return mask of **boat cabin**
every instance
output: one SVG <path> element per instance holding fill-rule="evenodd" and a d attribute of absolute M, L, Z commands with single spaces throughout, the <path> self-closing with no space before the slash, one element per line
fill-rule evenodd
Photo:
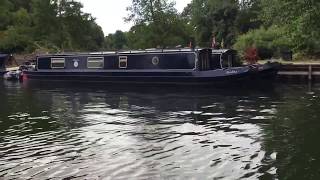
<path fill-rule="evenodd" d="M 247 66 L 241 66 L 234 50 L 197 49 L 167 49 L 163 50 L 155 49 L 148 50 L 113 52 L 87 53 L 76 53 L 64 54 L 42 55 L 37 57 L 36 68 L 31 70 L 27 70 L 23 72 L 23 79 L 43 80 L 97 82 L 101 82 L 131 84 L 135 83 L 142 84 L 150 83 L 151 84 L 184 84 L 193 85 L 197 84 L 204 85 L 213 85 L 239 83 L 247 80 L 250 81 L 256 77 L 257 73 L 263 77 L 275 77 L 277 70 L 270 66 L 261 66 L 258 70 L 252 70 Z"/>
<path fill-rule="evenodd" d="M 195 69 L 195 64 L 196 54 L 192 51 L 182 51 L 178 53 L 177 52 L 161 51 L 162 52 L 154 51 L 130 51 L 126 52 L 99 53 L 77 54 L 49 55 L 37 57 L 37 70 L 52 69 L 58 69 L 91 70 L 97 70 L 101 69 L 108 70 L 134 70 L 149 69 L 153 70 L 166 69 Z"/>
<path fill-rule="evenodd" d="M 242 64 L 239 57 L 238 58 L 237 51 L 230 49 L 215 49 L 213 50 L 212 51 L 212 55 L 213 61 L 217 61 L 221 63 L 219 65 L 222 69 L 226 68 L 235 67 L 241 66 Z"/>
<path fill-rule="evenodd" d="M 200 71 L 205 71 L 209 70 L 222 69 L 228 68 L 241 66 L 242 65 L 240 60 L 237 55 L 237 53 L 235 50 L 227 49 L 204 49 L 200 51 L 199 56 L 199 61 L 198 65 Z"/>
<path fill-rule="evenodd" d="M 66 69 L 76 71 L 80 71 L 87 70 L 85 71 L 114 70 L 118 71 L 133 70 L 150 70 L 154 71 L 161 70 L 194 70 L 205 71 L 233 67 L 239 65 L 236 60 L 236 51 L 230 50 L 196 49 L 198 50 L 189 49 L 169 50 L 171 49 L 164 50 L 152 49 L 154 50 L 136 51 L 110 52 L 94 53 L 74 53 L 66 54 L 44 55 L 37 57 L 37 70 L 49 70 L 61 71 Z"/>

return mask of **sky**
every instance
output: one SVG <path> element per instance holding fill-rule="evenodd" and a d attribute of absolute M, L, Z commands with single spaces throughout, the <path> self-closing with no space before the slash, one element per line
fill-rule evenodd
<path fill-rule="evenodd" d="M 128 31 L 133 24 L 124 22 L 123 17 L 127 17 L 128 13 L 125 8 L 131 5 L 131 0 L 77 0 L 80 1 L 83 5 L 83 11 L 87 13 L 89 13 L 94 17 L 96 18 L 96 22 L 101 26 L 103 30 L 105 35 L 108 35 L 109 33 L 113 33 L 117 30 Z M 180 13 L 186 5 L 192 1 L 190 0 L 175 0 L 176 2 L 176 8 Z"/>

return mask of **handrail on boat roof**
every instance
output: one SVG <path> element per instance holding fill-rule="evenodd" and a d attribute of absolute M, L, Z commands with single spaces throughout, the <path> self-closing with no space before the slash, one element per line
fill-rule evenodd
<path fill-rule="evenodd" d="M 149 53 L 170 52 L 191 52 L 196 50 L 188 48 L 171 49 L 162 49 L 152 48 L 148 48 L 150 49 L 138 50 L 129 50 L 121 51 L 117 51 L 118 54 L 123 54 L 121 53 L 125 54 L 140 53 Z"/>
<path fill-rule="evenodd" d="M 167 49 L 163 49 L 152 48 L 148 49 L 140 50 L 136 50 L 110 51 L 92 52 L 69 52 L 54 54 L 43 54 L 38 56 L 65 56 L 84 55 L 103 55 L 122 54 L 130 54 L 149 53 L 158 53 L 181 52 L 195 52 L 200 51 L 205 49 L 209 49 L 211 48 L 185 48 Z M 212 54 L 219 54 L 227 52 L 231 50 L 232 49 L 211 49 L 212 50 Z"/>

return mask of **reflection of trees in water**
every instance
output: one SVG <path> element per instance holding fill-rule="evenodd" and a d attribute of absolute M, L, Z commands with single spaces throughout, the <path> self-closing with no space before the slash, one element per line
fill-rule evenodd
<path fill-rule="evenodd" d="M 215 131 L 223 130 L 224 132 L 239 131 L 231 126 L 235 125 L 239 125 L 248 123 L 257 125 L 269 123 L 270 118 L 268 116 L 264 119 L 254 119 L 254 117 L 261 116 L 261 110 L 267 109 L 271 109 L 274 101 L 279 98 L 274 92 L 264 93 L 258 92 L 255 94 L 244 92 L 240 92 L 216 91 L 205 91 L 203 92 L 186 92 L 162 94 L 152 93 L 114 93 L 116 94 L 106 93 L 105 102 L 110 105 L 110 108 L 119 109 L 128 112 L 126 115 L 130 118 L 136 120 L 136 134 L 139 134 L 139 137 L 144 140 L 157 139 L 163 138 L 166 133 L 168 134 L 172 133 L 169 128 L 160 129 L 161 125 L 180 125 L 186 123 L 208 127 Z M 243 111 L 238 111 L 243 108 Z"/>
<path fill-rule="evenodd" d="M 48 131 L 63 128 L 71 129 L 86 126 L 91 123 L 80 116 L 87 112 L 82 112 L 100 104 L 104 105 L 104 110 L 114 109 L 119 110 L 124 119 L 117 119 L 113 121 L 122 121 L 118 124 L 131 125 L 135 128 L 124 134 L 144 143 L 159 139 L 167 138 L 174 133 L 172 129 L 165 127 L 188 123 L 208 127 L 213 131 L 221 131 L 225 132 L 240 131 L 231 125 L 252 124 L 259 126 L 263 131 L 264 136 L 247 137 L 251 139 L 263 140 L 264 146 L 262 150 L 266 151 L 262 164 L 257 170 L 265 175 L 261 178 L 271 179 L 275 177 L 268 174 L 272 166 L 277 168 L 277 179 L 320 179 L 319 169 L 320 165 L 320 147 L 317 143 L 317 137 L 320 137 L 320 124 L 319 120 L 320 98 L 311 94 L 303 94 L 305 90 L 297 89 L 280 89 L 281 93 L 268 92 L 234 91 L 203 89 L 193 91 L 180 89 L 163 90 L 151 89 L 133 90 L 129 89 L 121 90 L 117 89 L 62 87 L 57 89 L 45 87 L 40 87 L 21 89 L 8 86 L 0 83 L 0 96 L 1 100 L 0 107 L 1 132 L 28 119 L 18 121 L 9 119 L 7 117 L 18 112 L 27 113 L 31 117 L 38 117 L 49 116 L 48 120 L 32 119 L 37 123 L 31 125 L 32 132 L 24 133 L 33 133 L 39 131 Z M 269 110 L 276 107 L 276 113 L 270 122 L 270 117 L 260 119 L 255 117 L 263 116 L 262 110 Z M 276 160 L 270 159 L 273 152 L 277 153 Z M 164 148 L 162 144 L 157 144 L 154 148 Z M 113 119 L 105 123 L 112 123 Z M 219 117 L 223 117 L 220 121 Z"/>
<path fill-rule="evenodd" d="M 277 109 L 277 113 L 271 124 L 265 128 L 265 143 L 266 149 L 270 152 L 277 152 L 277 156 L 275 164 L 277 168 L 277 175 L 279 179 L 320 179 L 320 173 L 319 169 L 320 165 L 320 146 L 317 139 L 320 135 L 320 119 L 319 115 L 320 103 L 320 98 L 311 94 L 301 94 L 304 92 L 298 91 L 296 92 L 292 90 L 287 92 L 282 104 L 279 105 Z"/>
<path fill-rule="evenodd" d="M 251 99 L 252 103 L 245 103 L 247 109 L 256 109 L 257 103 L 266 103 L 266 99 L 258 99 L 259 95 L 264 96 L 267 94 L 272 96 L 272 90 L 270 94 L 263 92 L 252 92 L 237 90 L 226 91 L 225 89 L 199 88 L 190 89 L 186 88 L 136 88 L 132 89 L 127 87 L 123 89 L 119 88 L 83 87 L 71 87 L 70 86 L 56 88 L 55 90 L 51 90 L 50 86 L 36 87 L 39 92 L 36 99 L 47 106 L 58 119 L 67 127 L 70 128 L 83 126 L 86 122 L 82 122 L 78 117 L 79 113 L 87 104 L 95 105 L 93 104 L 105 103 L 109 109 L 127 110 L 127 116 L 130 118 L 146 119 L 145 123 L 162 123 L 163 119 L 172 119 L 172 122 L 177 116 L 180 121 L 195 123 L 207 123 L 205 122 L 213 116 L 202 114 L 206 113 L 224 113 L 225 116 L 231 118 L 236 116 L 240 113 L 236 111 L 242 103 L 241 100 Z M 183 117 L 176 113 L 181 111 L 189 113 Z M 250 117 L 244 117 L 243 120 L 246 121 Z M 200 111 L 203 113 L 196 113 Z M 208 106 L 208 108 L 203 108 Z"/>
<path fill-rule="evenodd" d="M 257 92 L 255 93 L 244 91 L 231 91 L 212 89 L 199 89 L 193 91 L 170 89 L 166 91 L 162 89 L 152 89 L 149 91 L 145 89 L 135 89 L 131 93 L 129 88 L 124 91 L 116 89 L 81 89 L 67 87 L 59 90 L 49 91 L 44 90 L 43 93 L 38 93 L 37 99 L 43 103 L 48 104 L 52 112 L 63 121 L 66 126 L 70 128 L 82 126 L 86 123 L 76 118 L 81 110 L 88 104 L 92 105 L 104 103 L 110 109 L 124 110 L 128 113 L 124 114 L 130 118 L 144 119 L 146 124 L 169 123 L 168 121 L 163 122 L 164 119 L 169 120 L 179 119 L 180 123 L 188 122 L 195 123 L 206 123 L 209 119 L 213 117 L 212 113 L 222 113 L 227 118 L 237 117 L 239 114 L 238 110 L 240 106 L 244 105 L 246 109 L 251 109 L 256 111 L 245 114 L 239 118 L 239 123 L 243 123 L 250 122 L 250 117 L 259 115 L 258 105 L 263 104 L 270 106 L 272 99 L 260 99 L 259 96 L 273 96 L 274 92 L 266 93 Z M 179 115 L 180 110 L 184 115 Z M 209 113 L 205 115 L 202 114 Z"/>
<path fill-rule="evenodd" d="M 140 113 L 129 113 L 128 117 L 135 119 L 143 118 L 145 121 L 136 125 L 136 129 L 132 135 L 139 139 L 138 142 L 143 142 L 149 145 L 148 149 L 154 150 L 155 152 L 167 149 L 165 142 L 161 144 L 162 140 L 173 139 L 187 135 L 191 135 L 195 138 L 200 137 L 203 132 L 189 131 L 180 131 L 176 128 L 171 127 L 182 127 L 181 124 L 190 123 L 196 127 L 201 127 L 202 130 L 207 131 L 204 136 L 208 138 L 208 142 L 213 142 L 220 139 L 209 139 L 210 134 L 217 132 L 225 132 L 226 136 L 231 138 L 239 136 L 255 141 L 261 141 L 261 135 L 246 133 L 239 133 L 244 130 L 238 129 L 233 125 L 252 124 L 262 128 L 270 125 L 270 116 L 264 119 L 254 118 L 266 115 L 260 111 L 269 110 L 274 107 L 274 102 L 280 100 L 277 94 L 273 92 L 265 93 L 258 92 L 254 93 L 238 92 L 240 93 L 226 92 L 222 92 L 190 93 L 180 93 L 167 95 L 151 94 L 126 94 L 125 97 L 119 97 L 120 101 L 119 106 L 112 107 L 132 112 L 137 111 L 137 106 Z M 263 178 L 274 178 L 274 175 L 268 175 L 268 171 L 274 167 L 273 162 L 267 160 L 274 151 L 267 151 L 261 164 L 255 164 L 258 172 L 264 174 Z M 109 103 L 108 98 L 106 98 L 106 102 Z"/>
<path fill-rule="evenodd" d="M 32 117 L 47 116 L 51 119 L 43 120 L 32 119 L 37 122 L 32 128 L 41 127 L 43 131 L 54 131 L 61 128 L 70 129 L 75 129 L 92 125 L 97 120 L 103 128 L 118 125 L 123 132 L 122 137 L 126 137 L 136 143 L 142 143 L 152 150 L 165 149 L 166 143 L 152 143 L 167 138 L 188 135 L 198 135 L 189 131 L 183 132 L 169 127 L 187 124 L 209 128 L 213 134 L 217 131 L 228 132 L 235 132 L 229 137 L 240 136 L 261 142 L 262 137 L 264 142 L 266 154 L 258 172 L 266 174 L 264 178 L 268 178 L 268 171 L 273 166 L 278 169 L 277 173 L 280 179 L 296 179 L 294 177 L 309 178 L 317 172 L 319 152 L 319 148 L 313 141 L 318 134 L 317 109 L 319 109 L 318 99 L 312 99 L 300 98 L 300 94 L 283 93 L 290 95 L 283 104 L 284 99 L 274 92 L 230 90 L 199 89 L 194 91 L 177 89 L 162 90 L 152 89 L 133 90 L 129 89 L 123 90 L 114 89 L 69 87 L 49 88 L 45 86 L 32 88 L 10 90 L 15 97 L 15 101 L 9 101 L 10 97 L 6 96 L 8 88 L 0 92 L 7 99 L 5 103 L 10 107 L 5 114 L 9 115 L 15 112 L 26 112 Z M 233 125 L 242 125 L 243 124 L 255 125 L 263 130 L 264 136 L 236 133 L 242 131 Z M 270 124 L 270 117 L 260 119 L 255 117 L 264 116 L 263 110 L 274 108 L 275 103 L 278 112 Z M 102 116 L 97 117 L 97 119 L 86 119 L 83 115 L 95 108 L 99 110 L 89 112 L 94 114 L 100 111 L 118 110 L 107 112 L 101 112 Z M 273 161 L 269 159 L 272 152 L 277 152 L 277 160 Z M 1 128 L 5 129 L 12 125 L 10 121 L 7 126 Z M 111 135 L 111 131 L 102 136 Z M 116 116 L 121 116 L 121 118 L 112 118 Z M 17 124 L 22 122 L 12 121 Z M 307 166 L 310 169 L 302 169 Z M 16 102 L 21 102 L 18 106 Z M 282 102 L 280 104 L 274 102 Z"/>
<path fill-rule="evenodd" d="M 267 103 L 266 100 L 259 99 L 259 94 L 264 95 L 267 93 L 257 92 L 249 92 L 245 90 L 232 90 L 205 88 L 198 88 L 176 87 L 170 88 L 156 87 L 130 88 L 126 87 L 122 88 L 87 87 L 74 87 L 67 84 L 63 84 L 57 87 L 53 84 L 45 84 L 40 86 L 28 87 L 22 91 L 18 89 L 20 93 L 15 93 L 17 103 L 11 103 L 10 112 L 6 113 L 8 115 L 13 112 L 28 112 L 35 117 L 43 116 L 43 111 L 47 111 L 47 115 L 57 121 L 59 125 L 68 128 L 74 128 L 84 126 L 87 122 L 83 121 L 79 116 L 79 111 L 83 110 L 87 104 L 95 105 L 93 104 L 105 103 L 111 109 L 116 109 L 128 111 L 126 115 L 130 118 L 144 119 L 146 124 L 151 123 L 169 123 L 168 121 L 163 122 L 164 119 L 169 120 L 179 119 L 180 123 L 186 122 L 197 123 L 205 123 L 213 116 L 209 115 L 202 115 L 205 113 L 223 113 L 226 118 L 239 116 L 237 110 L 243 102 L 238 102 L 247 98 L 254 101 L 251 103 L 246 103 L 246 109 L 257 109 L 256 105 L 260 103 Z M 249 121 L 250 117 L 242 117 L 241 121 Z M 179 115 L 180 110 L 182 112 L 191 112 L 184 115 Z M 253 117 L 254 112 L 250 113 Z M 45 124 L 45 121 L 40 122 Z M 199 111 L 202 113 L 197 113 Z"/>
<path fill-rule="evenodd" d="M 49 117 L 47 112 L 50 106 L 50 103 L 41 103 L 37 97 L 35 93 L 29 90 L 22 90 L 20 85 L 18 82 L 14 82 L 2 81 L 0 88 L 0 97 L 1 101 L 0 106 L 0 121 L 2 121 L 0 126 L 0 130 L 2 133 L 2 135 L 7 135 L 5 134 L 12 130 L 16 130 L 14 133 L 16 136 L 17 134 L 22 135 L 50 130 L 56 128 L 54 124 L 47 123 L 54 119 Z"/>

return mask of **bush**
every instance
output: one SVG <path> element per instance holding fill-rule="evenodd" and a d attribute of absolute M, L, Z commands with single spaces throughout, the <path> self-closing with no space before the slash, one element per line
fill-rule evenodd
<path fill-rule="evenodd" d="M 1 37 L 0 40 L 0 51 L 7 52 L 21 52 L 25 51 L 26 47 L 30 46 L 31 40 L 29 36 L 28 37 L 29 29 L 25 29 L 20 27 L 16 27 L 10 26 L 7 31 L 3 32 Z"/>
<path fill-rule="evenodd" d="M 250 31 L 249 32 L 238 37 L 235 44 L 234 43 L 234 48 L 239 52 L 242 57 L 244 57 L 245 51 L 249 48 L 257 48 L 259 58 L 262 59 L 267 59 L 271 58 L 275 56 L 279 57 L 281 51 L 290 49 L 291 45 L 289 41 L 289 38 L 287 38 L 285 32 L 286 32 L 284 28 L 280 28 L 275 26 L 269 27 L 271 28 L 266 29 L 262 27 L 262 28 Z"/>

